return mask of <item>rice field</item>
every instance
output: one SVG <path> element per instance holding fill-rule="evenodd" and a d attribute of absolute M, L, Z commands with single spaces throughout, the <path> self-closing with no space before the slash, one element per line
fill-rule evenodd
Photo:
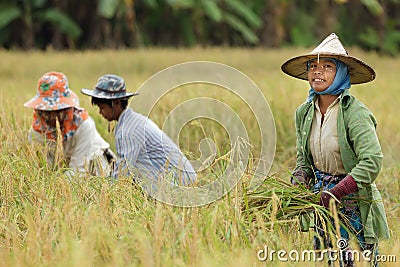
<path fill-rule="evenodd" d="M 263 210 L 254 211 L 250 221 L 243 210 L 247 200 L 248 182 L 252 176 L 252 166 L 256 166 L 264 140 L 259 137 L 262 130 L 251 108 L 243 102 L 243 97 L 215 85 L 205 84 L 190 84 L 179 87 L 158 98 L 156 103 L 149 103 L 152 91 L 142 91 L 129 105 L 138 112 L 147 114 L 146 105 L 154 105 L 149 116 L 161 127 L 173 110 L 187 100 L 202 98 L 213 99 L 226 104 L 238 115 L 249 136 L 250 153 L 248 167 L 239 183 L 221 199 L 200 207 L 183 208 L 167 205 L 150 198 L 127 178 L 112 184 L 102 177 L 78 177 L 68 180 L 62 169 L 52 170 L 46 162 L 44 152 L 38 147 L 27 142 L 27 132 L 30 126 L 32 111 L 22 105 L 35 95 L 37 81 L 42 74 L 51 70 L 64 72 L 69 78 L 70 88 L 79 95 L 81 106 L 86 108 L 94 119 L 98 130 L 114 149 L 115 144 L 106 122 L 90 103 L 90 99 L 79 92 L 81 88 L 92 88 L 101 74 L 112 73 L 122 76 L 126 81 L 128 91 L 137 91 L 148 78 L 167 67 L 190 61 L 210 61 L 225 64 L 243 73 L 258 86 L 268 103 L 273 116 L 276 133 L 276 149 L 270 172 L 263 175 L 289 182 L 289 173 L 295 162 L 294 110 L 307 98 L 307 82 L 291 78 L 280 71 L 281 64 L 289 58 L 309 51 L 311 49 L 283 49 L 275 50 L 216 48 L 171 49 L 155 48 L 117 51 L 59 52 L 54 51 L 40 52 L 0 51 L 0 266 L 272 266 L 327 266 L 322 262 L 312 263 L 301 261 L 279 261 L 276 255 L 273 260 L 260 261 L 258 253 L 266 247 L 270 250 L 301 251 L 312 249 L 312 232 L 298 232 L 299 222 L 295 219 L 266 218 Z M 350 91 L 371 109 L 378 122 L 378 132 L 384 155 L 384 166 L 376 182 L 383 196 L 391 232 L 391 239 L 380 243 L 379 254 L 397 256 L 396 261 L 400 262 L 400 204 L 400 121 L 397 116 L 400 101 L 398 67 L 398 60 L 350 48 L 349 53 L 367 62 L 377 71 L 377 79 L 371 83 L 353 86 Z M 205 184 L 222 172 L 228 161 L 226 156 L 230 153 L 229 131 L 224 124 L 207 119 L 196 119 L 181 129 L 178 142 L 190 159 L 203 158 L 198 145 L 206 138 L 214 142 L 217 156 L 211 166 L 200 174 L 200 181 Z M 394 263 L 383 263 L 379 266 L 398 266 Z M 278 195 L 275 203 L 282 206 Z M 268 179 L 263 186 L 268 187 Z M 367 266 L 364 262 L 357 266 Z"/>

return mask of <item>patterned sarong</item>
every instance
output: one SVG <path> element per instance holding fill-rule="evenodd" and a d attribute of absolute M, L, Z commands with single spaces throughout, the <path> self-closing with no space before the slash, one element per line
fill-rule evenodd
<path fill-rule="evenodd" d="M 350 198 L 355 196 L 351 194 L 341 200 L 341 206 L 339 209 L 339 217 L 341 221 L 346 227 L 346 230 L 341 224 L 340 229 L 340 238 L 349 244 L 350 238 L 351 236 L 355 236 L 362 251 L 366 250 L 370 250 L 374 252 L 373 259 L 378 253 L 377 244 L 369 244 L 365 243 L 360 211 L 356 201 Z M 335 176 L 322 172 L 318 170 L 314 170 L 316 178 L 316 183 L 314 184 L 313 191 L 315 193 L 328 190 L 332 188 L 347 176 L 345 174 L 341 175 Z M 322 227 L 323 223 L 315 215 L 315 229 L 318 235 L 314 235 L 314 250 L 322 250 L 322 242 L 326 249 L 333 248 L 329 235 L 326 234 L 324 228 Z M 349 245 L 347 248 L 340 248 L 340 253 L 339 257 L 340 261 L 340 266 L 354 266 L 354 259 L 352 254 L 352 250 Z M 377 266 L 377 263 L 373 261 L 371 266 Z"/>

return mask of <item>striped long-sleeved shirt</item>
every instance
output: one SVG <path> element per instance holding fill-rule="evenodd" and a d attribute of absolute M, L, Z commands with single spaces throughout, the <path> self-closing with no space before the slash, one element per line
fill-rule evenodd
<path fill-rule="evenodd" d="M 196 173 L 190 163 L 185 156 L 167 134 L 162 131 L 152 120 L 128 108 L 121 113 L 115 129 L 115 133 L 116 147 L 118 158 L 113 177 L 128 175 L 136 175 L 140 177 L 151 177 L 157 180 L 161 177 L 165 177 L 166 174 L 173 177 L 175 184 L 180 184 L 187 185 L 193 183 L 196 179 Z"/>

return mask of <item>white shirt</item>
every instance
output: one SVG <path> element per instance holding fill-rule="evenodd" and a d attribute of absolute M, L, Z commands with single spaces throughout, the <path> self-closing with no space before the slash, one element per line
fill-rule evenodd
<path fill-rule="evenodd" d="M 82 173 L 87 171 L 91 160 L 96 160 L 96 163 L 100 164 L 103 169 L 101 170 L 96 170 L 96 175 L 102 175 L 109 171 L 108 163 L 104 155 L 104 151 L 110 147 L 108 143 L 101 137 L 96 128 L 93 119 L 90 117 L 80 124 L 73 136 L 63 143 L 63 152 L 64 158 L 70 168 L 75 172 L 80 172 Z M 45 141 L 45 136 L 35 131 L 32 127 L 29 131 L 29 141 L 33 140 L 42 143 Z M 56 146 L 55 142 L 52 140 L 47 140 L 47 144 L 49 147 L 49 157 L 48 159 L 53 165 L 54 161 L 54 150 Z"/>
<path fill-rule="evenodd" d="M 341 157 L 339 147 L 338 138 L 337 123 L 339 107 L 339 98 L 337 98 L 327 109 L 322 123 L 322 114 L 319 108 L 318 99 L 314 102 L 315 109 L 310 136 L 310 147 L 315 167 L 319 170 L 333 175 L 346 174 L 346 172 Z"/>

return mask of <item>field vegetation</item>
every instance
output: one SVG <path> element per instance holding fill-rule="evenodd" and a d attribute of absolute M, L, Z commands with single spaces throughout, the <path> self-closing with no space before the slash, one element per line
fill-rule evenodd
<path fill-rule="evenodd" d="M 191 208 L 174 207 L 152 200 L 127 178 L 112 184 L 102 177 L 79 177 L 67 179 L 62 169 L 53 170 L 46 162 L 43 150 L 26 141 L 33 111 L 23 107 L 23 103 L 35 95 L 38 78 L 44 73 L 51 70 L 64 72 L 68 76 L 71 89 L 79 95 L 81 106 L 87 109 L 96 122 L 97 129 L 110 144 L 115 147 L 112 134 L 107 131 L 107 124 L 90 103 L 90 99 L 79 92 L 81 88 L 92 88 L 101 74 L 113 73 L 124 77 L 129 91 L 135 91 L 152 75 L 172 65 L 195 60 L 219 62 L 234 67 L 245 74 L 256 83 L 268 101 L 275 120 L 276 134 L 276 153 L 269 176 L 287 180 L 295 162 L 294 110 L 307 98 L 308 84 L 283 74 L 279 68 L 286 59 L 304 53 L 304 49 L 278 50 L 217 48 L 203 49 L 159 49 L 114 51 L 108 50 L 93 52 L 16 52 L 0 51 L 0 266 L 265 266 L 309 266 L 303 262 L 258 261 L 257 252 L 266 246 L 270 249 L 287 251 L 312 249 L 311 240 L 314 232 L 299 233 L 297 220 L 266 221 L 262 209 L 254 214 L 253 220 L 248 221 L 242 211 L 246 198 L 246 182 L 251 176 L 251 172 L 246 173 L 237 187 L 221 199 L 206 206 Z M 400 256 L 400 195 L 400 123 L 398 112 L 400 100 L 398 66 L 398 59 L 352 49 L 349 53 L 368 62 L 377 72 L 377 79 L 369 84 L 353 86 L 350 91 L 371 109 L 378 121 L 378 132 L 384 155 L 384 165 L 376 183 L 382 194 L 391 230 L 391 239 L 380 243 L 380 254 Z M 252 159 L 250 164 L 256 164 L 260 143 L 258 124 L 249 108 L 244 106 L 238 97 L 218 87 L 206 85 L 196 85 L 193 90 L 185 90 L 186 85 L 163 96 L 149 116 L 160 126 L 171 110 L 184 100 L 202 96 L 218 99 L 232 106 L 246 125 L 252 145 Z M 200 140 L 207 137 L 215 141 L 220 157 L 229 151 L 227 132 L 217 123 L 200 120 L 185 127 L 178 142 L 191 158 L 199 157 L 198 145 Z M 134 110 L 136 101 L 146 101 L 146 92 L 142 92 L 130 105 Z M 395 266 L 395 263 L 382 263 L 381 266 Z M 223 168 L 223 163 L 215 165 Z"/>

